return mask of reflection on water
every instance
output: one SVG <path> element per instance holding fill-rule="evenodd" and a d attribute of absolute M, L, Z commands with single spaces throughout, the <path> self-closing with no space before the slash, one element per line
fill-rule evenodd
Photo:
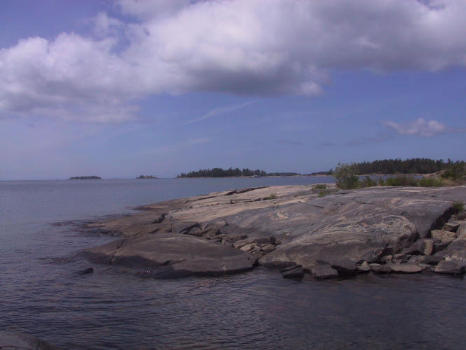
<path fill-rule="evenodd" d="M 14 329 L 31 333 L 67 349 L 337 349 L 463 349 L 466 343 L 465 280 L 435 275 L 363 276 L 352 280 L 318 282 L 310 281 L 299 282 L 282 279 L 278 273 L 260 268 L 245 274 L 220 278 L 191 278 L 179 280 L 162 280 L 144 279 L 128 274 L 117 273 L 109 267 L 96 265 L 94 274 L 79 275 L 75 272 L 90 266 L 88 262 L 73 256 L 76 251 L 105 242 L 111 238 L 80 234 L 68 226 L 54 226 L 49 224 L 59 220 L 82 219 L 90 216 L 116 213 L 128 206 L 159 200 L 242 186 L 228 182 L 186 181 L 176 185 L 176 180 L 165 180 L 172 193 L 147 182 L 119 181 L 97 185 L 60 182 L 52 183 L 0 183 L 0 329 Z"/>

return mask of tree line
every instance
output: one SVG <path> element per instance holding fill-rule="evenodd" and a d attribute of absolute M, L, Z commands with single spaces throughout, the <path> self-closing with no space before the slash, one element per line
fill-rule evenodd
<path fill-rule="evenodd" d="M 216 168 L 208 169 L 201 169 L 197 171 L 193 171 L 186 173 L 182 173 L 178 176 L 179 178 L 194 177 L 230 177 L 253 176 L 267 176 L 266 172 L 262 170 L 253 170 L 246 168 L 245 169 L 233 168 L 230 167 L 229 169 Z"/>
<path fill-rule="evenodd" d="M 460 163 L 464 165 L 464 161 L 454 162 L 449 159 L 448 161 L 427 159 L 428 158 L 415 158 L 406 160 L 396 159 L 392 159 L 378 160 L 370 162 L 361 162 L 352 164 L 356 175 L 369 174 L 427 174 L 449 169 L 453 164 Z"/>
<path fill-rule="evenodd" d="M 350 164 L 354 175 L 375 174 L 427 174 L 441 171 L 452 172 L 462 172 L 466 164 L 464 161 L 438 160 L 434 160 L 426 158 L 413 158 L 404 160 L 400 159 L 393 159 L 377 160 L 369 162 L 362 162 Z M 231 168 L 225 169 L 220 168 L 204 169 L 196 171 L 191 171 L 187 173 L 182 173 L 176 176 L 180 178 L 193 177 L 229 177 L 262 176 L 289 176 L 300 175 L 299 173 L 291 172 L 272 172 L 268 173 L 262 170 L 255 170 L 244 168 Z M 335 170 L 311 173 L 310 175 L 334 175 Z M 452 177 L 458 177 L 453 174 Z"/>

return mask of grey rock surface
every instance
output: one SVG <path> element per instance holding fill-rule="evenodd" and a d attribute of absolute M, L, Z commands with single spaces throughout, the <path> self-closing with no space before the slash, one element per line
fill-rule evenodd
<path fill-rule="evenodd" d="M 360 271 L 363 261 L 365 270 L 384 272 L 405 272 L 418 269 L 413 267 L 397 267 L 404 263 L 422 261 L 411 256 L 437 255 L 429 260 L 430 264 L 446 259 L 463 261 L 466 241 L 458 235 L 462 227 L 448 220 L 456 213 L 452 203 L 466 200 L 466 186 L 431 188 L 409 187 L 375 187 L 357 190 L 340 191 L 330 184 L 328 195 L 322 197 L 310 186 L 281 186 L 212 193 L 207 195 L 158 203 L 141 207 L 139 213 L 89 224 L 89 229 L 124 237 L 124 240 L 89 250 L 89 254 L 102 262 L 137 267 L 157 267 L 180 275 L 225 272 L 230 273 L 242 271 L 252 268 L 256 260 L 262 265 L 280 268 L 288 266 L 301 266 L 303 270 L 310 273 L 326 269 L 328 275 L 347 275 Z M 441 237 L 432 231 L 443 229 Z M 396 264 L 395 271 L 387 264 Z M 446 231 L 447 227 L 458 232 Z"/>
<path fill-rule="evenodd" d="M 139 269 L 146 275 L 162 278 L 184 277 L 194 275 L 220 275 L 246 271 L 252 269 L 255 263 L 255 258 L 246 253 L 227 245 L 220 245 L 201 238 L 188 235 L 165 233 L 146 236 L 140 236 L 129 239 L 118 240 L 96 248 L 90 249 L 87 253 L 90 259 L 95 261 Z"/>

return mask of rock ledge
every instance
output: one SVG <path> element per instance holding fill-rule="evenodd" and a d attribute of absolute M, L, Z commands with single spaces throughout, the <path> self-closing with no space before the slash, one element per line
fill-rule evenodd
<path fill-rule="evenodd" d="M 278 268 L 286 278 L 301 278 L 305 273 L 320 278 L 345 277 L 360 273 L 416 273 L 427 271 L 450 274 L 464 274 L 466 267 L 466 216 L 456 211 L 454 202 L 466 202 L 466 186 L 434 188 L 404 187 L 376 187 L 350 191 L 339 191 L 331 184 L 323 195 L 312 186 L 284 186 L 253 188 L 213 193 L 208 195 L 168 201 L 140 207 L 140 212 L 133 215 L 105 220 L 85 225 L 87 229 L 120 236 L 120 240 L 88 250 L 85 254 L 93 261 L 127 267 L 150 276 L 161 278 L 195 275 L 217 275 L 242 272 L 252 269 L 256 264 Z"/>

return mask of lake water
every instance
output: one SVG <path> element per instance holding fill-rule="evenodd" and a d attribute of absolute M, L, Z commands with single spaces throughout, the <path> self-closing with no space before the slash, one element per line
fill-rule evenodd
<path fill-rule="evenodd" d="M 331 181 L 331 178 L 300 177 L 269 178 L 187 179 L 75 181 L 15 181 L 0 182 L 0 329 L 21 331 L 37 336 L 65 349 L 466 349 L 466 283 L 464 279 L 433 275 L 362 276 L 355 279 L 319 282 L 311 280 L 300 282 L 283 279 L 278 272 L 260 268 L 244 274 L 218 278 L 191 278 L 176 280 L 143 279 L 133 275 L 117 273 L 107 266 L 93 265 L 81 258 L 72 258 L 79 250 L 107 242 L 113 238 L 80 232 L 74 226 L 53 224 L 73 220 L 87 220 L 105 215 L 129 212 L 133 206 L 164 200 L 236 188 L 267 185 L 306 184 Z M 93 274 L 79 276 L 76 272 L 91 266 L 96 269 Z"/>

